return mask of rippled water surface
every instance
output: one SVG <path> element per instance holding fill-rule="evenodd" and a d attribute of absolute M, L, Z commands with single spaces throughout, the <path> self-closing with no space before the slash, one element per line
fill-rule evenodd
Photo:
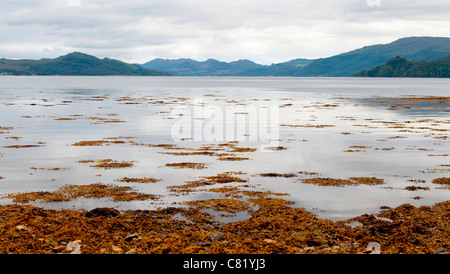
<path fill-rule="evenodd" d="M 84 185 L 97 183 L 133 186 L 139 192 L 162 195 L 160 200 L 124 202 L 82 198 L 69 202 L 38 205 L 53 208 L 92 208 L 100 206 L 112 206 L 121 209 L 152 208 L 179 204 L 184 201 L 210 198 L 215 196 L 201 189 L 181 195 L 172 191 L 170 187 L 182 185 L 189 181 L 226 172 L 233 172 L 247 182 L 234 182 L 227 185 L 242 185 L 289 194 L 286 198 L 322 217 L 340 219 L 378 211 L 382 205 L 393 207 L 405 203 L 416 205 L 428 205 L 450 199 L 450 189 L 431 183 L 434 178 L 449 177 L 450 167 L 450 147 L 448 141 L 450 126 L 450 107 L 448 103 L 424 102 L 402 104 L 374 99 L 380 97 L 450 96 L 450 79 L 382 79 L 334 78 L 130 77 L 0 77 L 0 178 L 0 191 L 3 196 L 9 193 L 37 191 L 54 191 L 65 185 Z M 375 177 L 385 180 L 383 185 L 325 186 L 302 183 L 303 178 L 326 178 Z M 235 157 L 232 161 L 209 155 L 183 155 L 179 153 L 206 147 L 223 153 L 230 152 L 230 148 L 251 148 L 255 150 L 235 151 L 223 157 Z M 107 169 L 95 168 L 93 164 L 105 159 L 121 162 L 133 162 L 133 167 Z M 198 169 L 169 167 L 165 164 L 182 162 L 204 163 L 206 168 Z M 161 180 L 155 183 L 130 183 L 118 181 L 123 178 L 156 178 Z M 96 146 L 74 146 L 77 142 L 102 140 L 106 142 Z M 262 177 L 261 173 L 294 173 L 292 177 Z M 12 203 L 11 199 L 1 198 L 0 204 Z M 412 192 L 410 186 L 420 187 Z"/>

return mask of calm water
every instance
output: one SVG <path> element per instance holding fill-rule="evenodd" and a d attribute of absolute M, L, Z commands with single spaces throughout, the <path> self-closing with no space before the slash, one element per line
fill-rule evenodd
<path fill-rule="evenodd" d="M 226 172 L 245 172 L 241 177 L 258 188 L 289 194 L 289 199 L 319 216 L 334 219 L 341 219 L 378 211 L 380 206 L 397 206 L 404 203 L 416 205 L 428 205 L 450 199 L 450 191 L 430 182 L 435 178 L 449 177 L 450 149 L 448 138 L 450 127 L 450 105 L 434 104 L 409 108 L 394 108 L 367 100 L 374 97 L 421 96 L 450 96 L 450 79 L 294 78 L 172 77 L 12 77 L 2 76 L 0 80 L 0 128 L 0 176 L 0 194 L 34 191 L 53 191 L 66 184 L 85 184 L 100 183 L 132 186 L 141 192 L 163 195 L 160 201 L 114 203 L 107 200 L 81 199 L 66 203 L 36 205 L 54 208 L 92 208 L 100 206 L 112 206 L 122 209 L 153 208 L 189 200 L 212 198 L 202 191 L 176 197 L 168 188 L 200 177 Z M 241 161 L 222 161 L 210 156 L 181 156 L 162 153 L 174 151 L 162 148 L 131 145 L 130 140 L 143 144 L 175 144 L 180 147 L 193 148 L 236 141 L 239 147 L 257 148 L 256 152 L 243 152 L 236 155 L 250 159 Z M 345 179 L 351 177 L 377 177 L 385 180 L 385 185 L 367 186 L 326 187 L 302 183 L 301 178 L 328 177 Z M 89 159 L 111 159 L 119 161 L 134 161 L 135 167 L 121 169 L 95 169 L 78 161 Z M 111 140 L 105 138 L 117 138 L 125 143 L 99 146 L 72 146 L 76 141 Z M 153 184 L 121 183 L 116 180 L 124 177 L 154 177 L 162 180 Z M 175 169 L 164 165 L 178 162 L 196 162 L 209 164 L 205 169 Z M 284 178 L 269 178 L 256 175 L 269 172 L 286 173 L 298 173 L 298 177 Z M 404 187 L 411 186 L 429 187 L 429 190 L 408 191 Z M 282 146 L 284 150 L 268 151 L 264 146 Z M 11 148 L 16 145 L 34 145 L 39 147 Z M 0 204 L 8 204 L 12 201 L 3 197 Z M 422 184 L 410 180 L 425 180 Z"/>

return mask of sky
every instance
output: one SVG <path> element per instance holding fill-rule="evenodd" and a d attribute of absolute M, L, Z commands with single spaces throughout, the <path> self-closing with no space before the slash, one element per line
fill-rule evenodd
<path fill-rule="evenodd" d="M 227 62 L 242 59 L 248 59 L 261 64 L 279 63 L 298 58 L 324 58 L 373 44 L 386 44 L 403 37 L 416 36 L 431 36 L 450 37 L 450 0 L 309 0 L 121 0 L 2 0 L 0 7 L 0 58 L 29 59 L 54 58 L 77 50 L 100 58 L 109 57 L 131 63 L 144 63 L 156 58 L 168 59 L 189 58 L 201 61 L 211 58 Z"/>

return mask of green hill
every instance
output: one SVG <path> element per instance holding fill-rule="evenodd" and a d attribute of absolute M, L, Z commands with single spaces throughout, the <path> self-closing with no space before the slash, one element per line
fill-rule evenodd
<path fill-rule="evenodd" d="M 390 59 L 384 64 L 369 70 L 365 70 L 358 73 L 354 76 L 361 77 L 422 77 L 445 78 L 450 78 L 450 54 L 449 56 L 435 60 L 429 61 L 410 61 L 405 59 L 398 56 Z"/>
<path fill-rule="evenodd" d="M 244 71 L 239 74 L 241 76 L 291 76 L 301 68 L 306 66 L 314 61 L 309 59 L 297 58 L 299 59 L 294 59 L 290 61 L 276 64 L 273 64 L 269 66 L 263 66 L 258 68 L 250 69 Z"/>
<path fill-rule="evenodd" d="M 235 76 L 246 70 L 262 67 L 262 65 L 257 64 L 249 60 L 240 60 L 227 63 L 228 62 L 223 62 L 213 59 L 209 59 L 205 61 L 198 61 L 191 59 L 182 58 L 178 59 L 162 59 L 158 58 L 141 65 L 142 67 L 168 71 L 173 74 L 179 76 Z"/>
<path fill-rule="evenodd" d="M 330 57 L 313 60 L 299 58 L 287 62 L 269 65 L 262 65 L 246 59 L 230 62 L 223 62 L 213 59 L 202 61 L 184 58 L 178 59 L 155 59 L 143 64 L 129 64 L 109 58 L 99 59 L 93 56 L 77 52 L 71 53 L 54 59 L 22 60 L 0 59 L 0 74 L 27 75 L 132 75 L 155 76 L 161 75 L 194 76 L 292 76 L 305 77 L 324 76 L 328 77 L 353 76 L 365 70 L 378 75 L 388 75 L 387 66 L 383 66 L 389 59 L 399 56 L 416 63 L 402 63 L 405 67 L 399 70 L 393 69 L 393 73 L 402 74 L 403 69 L 412 77 L 446 77 L 446 63 L 443 58 L 450 56 L 450 38 L 440 37 L 406 37 L 387 44 L 372 45 Z M 372 69 L 377 67 L 382 67 L 376 74 Z M 417 63 L 421 61 L 434 61 L 430 63 Z M 439 58 L 438 64 L 433 62 Z M 392 61 L 389 65 L 393 65 Z"/>
<path fill-rule="evenodd" d="M 237 61 L 227 62 L 223 62 L 213 59 L 209 59 L 205 61 L 198 61 L 191 59 L 182 58 L 178 59 L 162 59 L 158 58 L 141 65 L 143 67 L 164 70 L 178 76 L 291 76 L 300 68 L 312 62 L 314 60 L 302 59 L 295 59 L 287 62 L 275 64 L 268 66 L 255 63 L 249 60 L 243 59 Z"/>
<path fill-rule="evenodd" d="M 384 44 L 368 46 L 352 51 L 327 58 L 323 58 L 316 60 L 307 66 L 301 68 L 292 75 L 295 76 L 352 76 L 360 71 L 383 65 L 388 60 L 396 56 L 401 56 L 406 59 L 419 61 L 428 60 L 432 60 L 450 55 L 450 38 L 438 37 L 409 37 L 400 39 L 388 44 Z"/>
<path fill-rule="evenodd" d="M 78 52 L 74 52 L 54 59 L 26 60 L 22 60 L 0 59 L 0 74 L 23 75 L 90 75 L 94 76 L 117 75 L 155 76 L 166 76 L 171 74 L 160 70 L 142 68 L 139 66 L 108 58 L 100 59 L 93 56 Z"/>
<path fill-rule="evenodd" d="M 408 37 L 400 39 L 388 44 L 381 44 L 368 46 L 348 52 L 333 56 L 314 60 L 302 59 L 295 59 L 287 62 L 269 65 L 271 66 L 257 64 L 248 60 L 241 60 L 228 63 L 211 59 L 201 62 L 190 59 L 156 59 L 141 65 L 142 67 L 163 70 L 167 71 L 175 75 L 184 76 L 305 76 L 309 77 L 314 76 L 326 76 L 331 77 L 348 76 L 352 76 L 361 71 L 370 69 L 382 65 L 388 60 L 396 56 L 401 56 L 409 60 L 428 61 L 445 57 L 450 55 L 450 38 L 440 37 Z"/>

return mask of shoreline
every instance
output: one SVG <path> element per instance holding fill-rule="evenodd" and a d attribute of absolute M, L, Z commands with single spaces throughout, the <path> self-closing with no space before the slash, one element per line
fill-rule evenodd
<path fill-rule="evenodd" d="M 80 254 L 367 254 L 375 251 L 367 249 L 369 243 L 379 243 L 382 254 L 448 254 L 450 250 L 450 201 L 438 203 L 432 206 L 415 207 L 406 203 L 394 209 L 388 208 L 377 214 L 366 214 L 344 221 L 334 221 L 321 219 L 301 208 L 290 207 L 290 202 L 280 198 L 265 197 L 254 198 L 260 208 L 246 211 L 252 216 L 244 221 L 225 223 L 207 220 L 196 207 L 180 208 L 170 207 L 157 210 L 133 210 L 121 211 L 111 208 L 97 208 L 89 211 L 83 210 L 53 210 L 27 205 L 8 205 L 0 206 L 0 231 L 3 236 L 0 243 L 0 254 L 50 254 L 74 252 Z M 181 220 L 177 217 L 184 214 L 194 217 L 189 220 Z M 77 245 L 78 251 L 70 249 Z"/>

